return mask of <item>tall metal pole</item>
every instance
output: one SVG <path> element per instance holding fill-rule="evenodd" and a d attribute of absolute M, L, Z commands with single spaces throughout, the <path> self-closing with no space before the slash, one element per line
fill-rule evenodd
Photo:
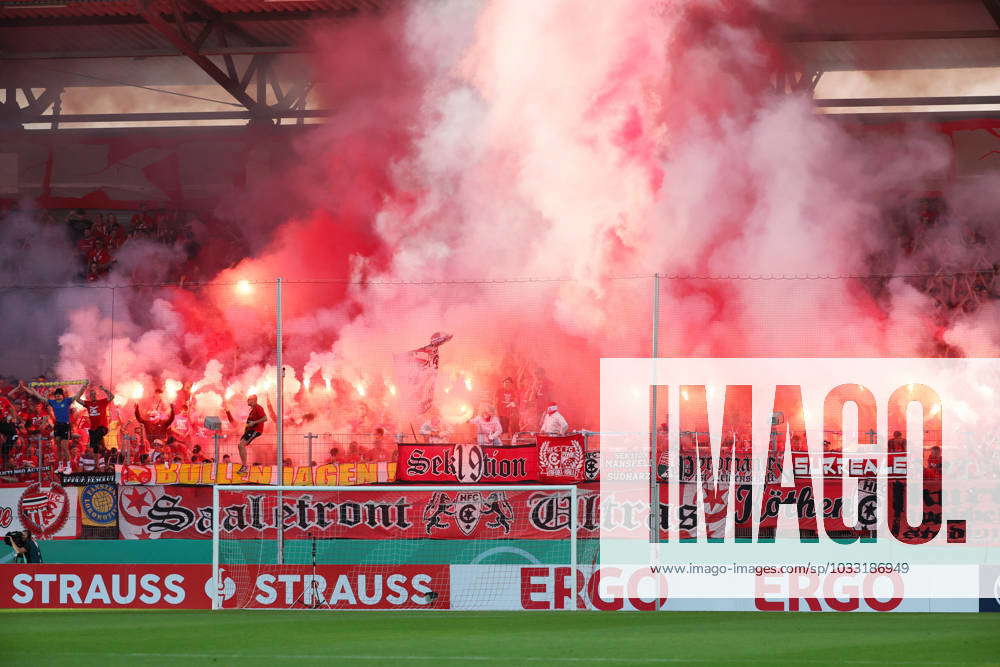
<path fill-rule="evenodd" d="M 578 569 L 578 553 L 577 549 L 578 545 L 577 541 L 578 533 L 578 497 L 577 493 L 578 487 L 574 484 L 570 489 L 570 499 L 571 503 L 570 510 L 570 575 L 572 583 L 571 592 L 573 603 L 573 609 L 579 609 L 579 600 L 581 596 L 577 593 Z"/>
<path fill-rule="evenodd" d="M 283 451 L 283 374 L 282 341 L 282 279 L 278 277 L 276 283 L 276 352 L 277 374 L 276 403 L 276 436 L 277 462 L 278 486 L 283 485 L 284 478 Z M 283 564 L 283 550 L 284 546 L 283 525 L 283 493 L 279 490 L 277 494 L 276 518 L 277 530 L 277 564 Z"/>
<path fill-rule="evenodd" d="M 657 391 L 656 368 L 659 351 L 658 339 L 660 302 L 660 285 L 659 274 L 655 273 L 653 278 L 652 321 L 652 336 L 653 382 L 650 388 L 650 412 L 649 417 L 650 449 L 649 473 L 650 477 L 650 524 L 652 551 L 658 566 L 659 562 L 659 532 L 660 528 L 659 501 L 659 492 L 656 474 L 657 466 L 656 456 L 657 436 Z M 659 612 L 661 595 L 656 590 L 655 603 L 655 609 Z"/>
<path fill-rule="evenodd" d="M 220 542 L 220 516 L 219 487 L 217 483 L 212 486 L 213 503 L 212 526 L 212 572 L 211 587 L 212 593 L 211 608 L 214 610 L 221 608 L 222 596 L 222 591 L 221 580 L 219 573 L 220 556 L 219 552 Z"/>
<path fill-rule="evenodd" d="M 114 374 L 115 320 L 116 292 L 116 288 L 112 286 L 111 291 L 110 318 L 110 331 L 109 360 L 107 387 L 115 387 Z M 121 426 L 121 419 L 119 416 L 119 423 Z"/>

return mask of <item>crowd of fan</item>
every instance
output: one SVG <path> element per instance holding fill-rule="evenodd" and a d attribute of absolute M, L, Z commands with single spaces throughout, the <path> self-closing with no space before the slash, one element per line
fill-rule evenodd
<path fill-rule="evenodd" d="M 47 467 L 56 472 L 104 471 L 113 470 L 114 465 L 125 462 L 125 458 L 117 446 L 105 444 L 103 437 L 108 434 L 107 406 L 111 404 L 110 392 L 89 390 L 85 384 L 76 395 L 69 397 L 62 388 L 58 388 L 51 394 L 44 394 L 24 382 L 0 382 L 0 449 L 2 456 L 2 469 L 6 471 Z M 79 405 L 81 409 L 74 410 L 74 405 Z M 45 382 L 42 376 L 36 382 Z"/>
<path fill-rule="evenodd" d="M 973 221 L 955 219 L 941 199 L 925 198 L 894 212 L 889 220 L 890 228 L 899 240 L 898 250 L 913 270 L 905 279 L 907 283 L 933 301 L 936 316 L 945 324 L 956 316 L 974 313 L 987 303 L 1000 298 L 1000 248 L 991 238 L 989 228 Z M 872 280 L 870 287 L 876 296 L 888 290 L 889 277 Z M 873 266 L 883 265 L 878 257 L 872 257 Z M 890 258 L 890 266 L 899 260 Z"/>
<path fill-rule="evenodd" d="M 133 213 L 125 224 L 119 221 L 116 213 L 87 212 L 81 208 L 69 212 L 66 221 L 71 239 L 78 251 L 82 269 L 81 276 L 89 281 L 96 280 L 108 273 L 115 263 L 115 254 L 129 239 L 142 238 L 170 245 L 180 242 L 189 246 L 195 243 L 193 233 L 187 214 L 176 210 L 145 210 Z"/>
<path fill-rule="evenodd" d="M 42 467 L 56 473 L 113 471 L 115 464 L 138 464 L 214 463 L 213 431 L 206 426 L 202 415 L 196 415 L 186 387 L 171 402 L 165 399 L 159 390 L 141 407 L 137 401 L 129 409 L 115 401 L 112 393 L 105 388 L 84 384 L 71 396 L 64 387 L 46 387 L 44 375 L 29 383 L 13 380 L 0 381 L 0 450 L 2 461 L 0 478 L 10 479 L 29 478 L 37 474 L 34 469 Z M 350 439 L 349 444 L 331 446 L 328 457 L 322 457 L 319 446 L 312 464 L 395 460 L 395 441 L 383 427 L 370 427 L 368 431 L 340 437 Z M 241 425 L 225 405 L 226 422 L 222 426 L 222 435 L 237 435 Z M 256 449 L 258 454 L 270 459 L 271 445 Z M 268 399 L 267 410 L 271 422 L 277 421 L 274 409 Z M 229 454 L 219 456 L 219 464 L 235 463 Z M 294 466 L 293 459 L 285 458 L 285 465 Z M 301 465 L 305 463 L 305 456 L 297 456 Z M 9 471 L 33 470 L 29 473 Z"/>

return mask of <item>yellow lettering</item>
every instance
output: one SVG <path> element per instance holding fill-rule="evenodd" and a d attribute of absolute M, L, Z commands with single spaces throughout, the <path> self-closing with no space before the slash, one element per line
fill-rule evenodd
<path fill-rule="evenodd" d="M 337 464 L 326 464 L 317 467 L 315 474 L 315 484 L 320 485 L 337 485 L 339 477 Z"/>
<path fill-rule="evenodd" d="M 365 484 L 377 482 L 377 473 L 378 463 L 358 463 L 356 469 L 356 484 Z"/>
<path fill-rule="evenodd" d="M 340 484 L 347 486 L 356 484 L 355 469 L 355 464 L 351 463 L 345 463 L 340 465 L 341 471 L 340 480 Z"/>
<path fill-rule="evenodd" d="M 306 486 L 312 484 L 312 468 L 308 466 L 300 466 L 295 469 L 295 476 L 293 484 Z"/>
<path fill-rule="evenodd" d="M 271 466 L 251 466 L 249 472 L 242 475 L 244 481 L 252 483 L 269 484 L 273 483 L 273 476 Z"/>
<path fill-rule="evenodd" d="M 161 465 L 154 466 L 156 484 L 176 484 L 178 479 L 177 467 L 169 467 Z"/>
<path fill-rule="evenodd" d="M 200 465 L 186 464 L 178 464 L 178 483 L 183 484 L 199 484 L 201 481 L 201 470 Z"/>

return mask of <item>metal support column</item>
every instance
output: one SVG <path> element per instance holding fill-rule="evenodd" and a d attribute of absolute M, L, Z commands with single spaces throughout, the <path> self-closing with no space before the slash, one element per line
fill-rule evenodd
<path fill-rule="evenodd" d="M 214 610 L 221 608 L 222 596 L 221 578 L 219 575 L 219 554 L 220 520 L 219 486 L 213 483 L 212 490 L 213 501 L 212 506 L 213 510 L 212 517 L 212 576 L 210 585 L 212 592 L 211 608 Z"/>
<path fill-rule="evenodd" d="M 660 287 L 660 276 L 656 272 L 653 277 L 652 322 L 652 342 L 651 349 L 653 361 L 653 381 L 650 387 L 649 418 L 649 435 L 650 457 L 648 469 L 650 477 L 650 532 L 651 552 L 659 565 L 659 527 L 660 523 L 659 508 L 659 497 L 656 470 L 657 409 L 656 366 L 659 355 L 658 337 L 659 333 Z M 659 612 L 661 596 L 657 590 L 655 608 Z"/>
<path fill-rule="evenodd" d="M 571 593 L 573 601 L 572 609 L 578 609 L 579 601 L 581 596 L 577 590 L 578 574 L 577 575 L 578 561 L 577 541 L 578 537 L 578 503 L 577 486 L 573 485 L 570 490 L 570 498 L 571 502 L 570 515 L 570 560 Z"/>
<path fill-rule="evenodd" d="M 283 422 L 283 376 L 282 337 L 282 279 L 278 277 L 276 283 L 276 357 L 277 369 L 276 406 L 276 436 L 277 462 L 278 486 L 283 485 L 284 479 Z M 282 565 L 284 560 L 283 511 L 283 493 L 279 490 L 277 494 L 276 516 L 277 532 L 277 563 Z"/>

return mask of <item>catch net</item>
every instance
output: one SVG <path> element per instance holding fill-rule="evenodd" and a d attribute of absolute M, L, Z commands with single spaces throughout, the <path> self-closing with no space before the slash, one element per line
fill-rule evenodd
<path fill-rule="evenodd" d="M 577 489 L 565 486 L 478 486 L 252 487 L 216 487 L 212 513 L 217 519 L 213 536 L 214 608 L 343 609 L 456 609 L 473 610 L 522 609 L 523 600 L 555 595 L 564 588 L 558 608 L 576 608 L 572 574 L 579 559 L 589 557 L 577 549 Z M 539 571 L 552 575 L 548 585 L 537 581 Z M 282 515 L 283 540 L 279 540 L 277 515 Z"/>

